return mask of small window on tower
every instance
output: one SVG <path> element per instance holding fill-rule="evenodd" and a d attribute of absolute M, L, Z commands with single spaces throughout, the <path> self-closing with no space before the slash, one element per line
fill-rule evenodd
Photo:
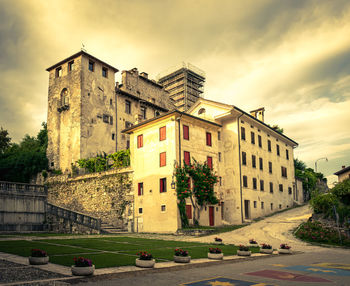
<path fill-rule="evenodd" d="M 62 67 L 57 67 L 59 68 L 56 68 L 55 74 L 56 78 L 63 76 L 62 75 Z"/>
<path fill-rule="evenodd" d="M 115 135 L 116 134 L 112 133 L 112 140 L 115 140 Z"/>
<path fill-rule="evenodd" d="M 94 62 L 93 61 L 89 61 L 89 70 L 93 72 L 94 70 Z"/>
<path fill-rule="evenodd" d="M 74 61 L 70 61 L 68 64 L 68 72 L 75 70 L 74 69 Z"/>
<path fill-rule="evenodd" d="M 103 67 L 102 70 L 102 76 L 106 78 L 108 77 L 108 69 L 105 67 Z"/>

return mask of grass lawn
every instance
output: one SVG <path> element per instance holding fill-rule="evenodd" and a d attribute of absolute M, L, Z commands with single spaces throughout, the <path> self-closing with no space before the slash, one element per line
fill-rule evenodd
<path fill-rule="evenodd" d="M 191 242 L 171 241 L 119 236 L 121 237 L 78 238 L 74 239 L 46 239 L 30 241 L 21 240 L 15 241 L 0 241 L 0 251 L 14 254 L 26 257 L 30 255 L 30 249 L 35 248 L 44 250 L 50 255 L 50 262 L 62 265 L 69 266 L 73 265 L 73 258 L 81 256 L 91 259 L 97 268 L 112 267 L 130 265 L 134 265 L 139 251 L 146 251 L 152 254 L 156 261 L 168 261 L 173 260 L 174 248 L 181 248 L 189 251 L 189 255 L 193 258 L 207 258 L 208 247 L 218 247 L 223 250 L 224 255 L 233 255 L 237 253 L 237 247 L 233 245 L 215 245 Z M 260 248 L 251 248 L 252 252 L 258 252 Z"/>
<path fill-rule="evenodd" d="M 191 227 L 183 228 L 184 231 L 189 230 L 195 230 L 197 229 L 202 230 L 207 230 L 205 229 L 212 230 L 209 234 L 200 235 L 203 236 L 204 236 L 216 234 L 223 233 L 231 231 L 247 226 L 247 225 L 242 224 L 244 225 L 229 225 L 221 226 L 217 227 L 203 226 Z"/>

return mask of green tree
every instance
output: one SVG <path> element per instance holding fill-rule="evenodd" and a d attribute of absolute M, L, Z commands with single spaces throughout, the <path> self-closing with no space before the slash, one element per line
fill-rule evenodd
<path fill-rule="evenodd" d="M 0 155 L 0 180 L 28 183 L 32 177 L 43 170 L 46 170 L 48 166 L 48 161 L 46 157 L 47 139 L 47 133 L 46 124 L 42 123 L 42 128 L 36 137 L 32 137 L 26 134 L 19 144 L 13 143 Z"/>
<path fill-rule="evenodd" d="M 7 130 L 4 130 L 1 126 L 0 133 L 0 154 L 4 153 L 6 149 L 8 149 L 10 146 L 11 138 L 10 138 Z"/>

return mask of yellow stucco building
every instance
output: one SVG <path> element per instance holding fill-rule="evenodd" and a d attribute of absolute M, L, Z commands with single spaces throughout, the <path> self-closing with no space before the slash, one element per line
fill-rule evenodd
<path fill-rule="evenodd" d="M 293 150 L 298 144 L 286 136 L 276 131 L 264 123 L 264 109 L 258 109 L 249 114 L 234 106 L 203 99 L 199 99 L 186 113 L 173 111 L 158 117 L 133 126 L 122 131 L 130 135 L 131 166 L 134 171 L 133 185 L 134 189 L 134 230 L 141 232 L 174 232 L 182 226 L 179 217 L 175 187 L 172 187 L 174 168 L 175 163 L 193 158 L 199 162 L 207 162 L 219 176 L 219 180 L 215 187 L 215 192 L 220 202 L 218 205 L 209 205 L 202 208 L 199 224 L 217 226 L 223 223 L 238 224 L 292 206 L 295 189 L 294 165 Z M 192 215 L 189 201 L 186 206 L 188 216 Z"/>

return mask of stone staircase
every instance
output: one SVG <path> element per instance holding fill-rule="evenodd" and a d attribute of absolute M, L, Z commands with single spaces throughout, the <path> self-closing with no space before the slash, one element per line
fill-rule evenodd
<path fill-rule="evenodd" d="M 127 229 L 121 227 L 117 227 L 107 223 L 103 222 L 101 224 L 101 230 L 100 228 L 101 233 L 110 234 L 115 234 L 126 233 L 127 231 Z"/>

